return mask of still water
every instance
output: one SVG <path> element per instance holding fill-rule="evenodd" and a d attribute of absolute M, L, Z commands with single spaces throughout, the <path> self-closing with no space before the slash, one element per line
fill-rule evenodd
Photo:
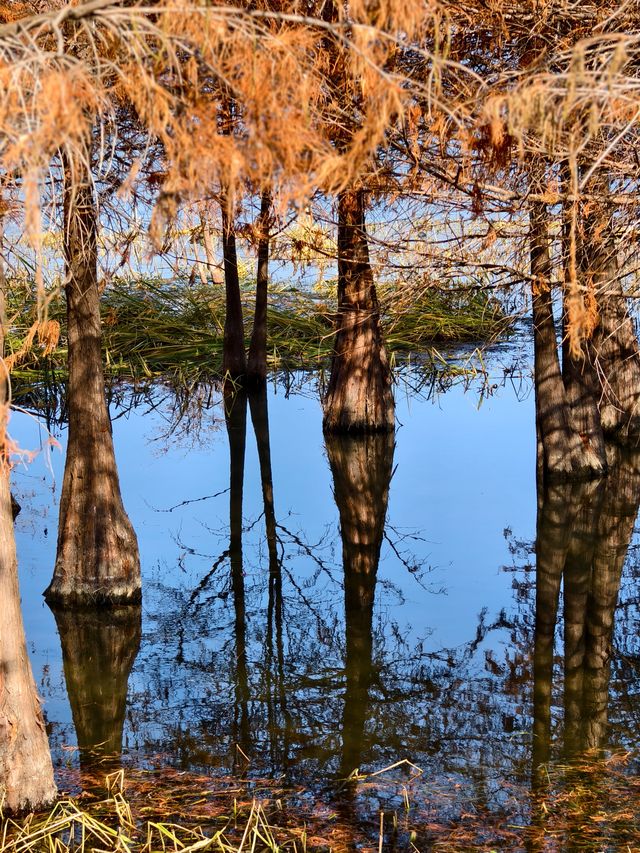
<path fill-rule="evenodd" d="M 144 583 L 142 606 L 105 616 L 53 614 L 40 597 L 52 573 L 63 456 L 61 450 L 44 451 L 14 474 L 14 491 L 23 508 L 17 522 L 21 585 L 27 639 L 57 767 L 89 765 L 102 750 L 139 766 L 171 766 L 188 771 L 273 778 L 319 790 L 337 786 L 357 768 L 368 774 L 407 758 L 431 785 L 489 809 L 530 785 L 540 761 L 571 759 L 594 747 L 609 754 L 636 749 L 640 732 L 640 661 L 637 539 L 633 531 L 640 495 L 640 458 L 612 456 L 612 474 L 606 484 L 555 489 L 537 496 L 533 394 L 526 383 L 500 382 L 488 398 L 457 385 L 434 398 L 398 387 L 396 436 L 323 440 L 320 407 L 312 379 L 287 394 L 273 383 L 264 398 L 237 399 L 227 420 L 219 393 L 212 404 L 192 398 L 186 416 L 176 424 L 175 399 L 160 386 L 133 407 L 127 392 L 112 410 L 124 502 L 139 537 Z M 22 448 L 38 449 L 47 439 L 43 424 L 17 412 L 10 426 Z M 406 765 L 392 772 L 409 779 L 418 772 Z M 65 430 L 53 430 L 63 449 Z"/>

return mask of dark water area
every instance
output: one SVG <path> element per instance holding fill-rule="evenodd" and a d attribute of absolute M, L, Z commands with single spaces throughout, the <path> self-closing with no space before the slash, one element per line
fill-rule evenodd
<path fill-rule="evenodd" d="M 339 799 L 350 773 L 370 774 L 355 798 L 402 805 L 403 786 L 418 784 L 440 820 L 470 808 L 528 822 L 541 762 L 570 762 L 593 750 L 606 759 L 624 753 L 624 772 L 634 777 L 640 732 L 639 550 L 635 526 L 640 496 L 640 455 L 610 451 L 611 473 L 605 483 L 556 486 L 538 495 L 533 394 L 527 382 L 501 382 L 506 354 L 498 349 L 487 363 L 497 385 L 488 397 L 458 385 L 435 397 L 397 388 L 398 428 L 394 437 L 322 438 L 320 407 L 312 378 L 288 394 L 272 383 L 265 397 L 237 398 L 227 417 L 219 394 L 212 408 L 191 399 L 189 413 L 176 427 L 171 396 L 158 387 L 145 404 L 111 411 L 124 501 L 139 538 L 143 570 L 143 605 L 100 615 L 52 613 L 41 598 L 53 568 L 63 453 L 45 450 L 14 474 L 14 491 L 23 508 L 17 524 L 21 587 L 28 643 L 57 768 L 87 766 L 109 752 L 111 765 L 165 767 L 222 777 L 267 778 Z M 14 413 L 11 433 L 23 448 L 36 449 L 47 441 L 43 425 L 26 414 Z M 369 776 L 399 762 L 405 763 L 374 778 Z M 65 430 L 54 432 L 64 449 Z"/>

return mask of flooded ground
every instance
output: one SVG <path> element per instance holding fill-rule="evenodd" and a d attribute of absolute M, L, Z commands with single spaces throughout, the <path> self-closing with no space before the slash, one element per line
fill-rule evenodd
<path fill-rule="evenodd" d="M 208 775 L 274 779 L 338 802 L 347 790 L 352 808 L 402 807 L 405 785 L 433 822 L 460 817 L 467 810 L 532 822 L 531 792 L 539 783 L 536 767 L 543 761 L 571 762 L 596 749 L 616 771 L 634 776 L 640 732 L 639 545 L 633 528 L 640 498 L 640 458 L 613 454 L 607 484 L 560 487 L 538 496 L 533 395 L 526 383 L 503 382 L 500 351 L 490 364 L 498 386 L 488 398 L 458 385 L 431 399 L 398 387 L 396 438 L 324 439 L 314 380 L 303 381 L 290 393 L 271 383 L 267 398 L 237 399 L 227 420 L 218 394 L 212 407 L 191 399 L 189 416 L 176 425 L 173 399 L 160 387 L 138 407 L 113 409 L 115 442 L 125 504 L 138 535 L 143 569 L 143 605 L 106 615 L 52 613 L 40 597 L 52 574 L 63 453 L 53 448 L 16 472 L 13 490 L 24 508 L 16 524 L 26 635 L 58 769 L 89 767 L 105 753 L 135 767 L 167 767 Z M 16 412 L 10 428 L 22 447 L 36 450 L 47 438 L 41 422 Z M 367 779 L 359 786 L 343 782 L 358 768 Z M 408 762 L 377 777 L 369 775 L 401 761 Z M 54 433 L 64 448 L 65 430 Z"/>

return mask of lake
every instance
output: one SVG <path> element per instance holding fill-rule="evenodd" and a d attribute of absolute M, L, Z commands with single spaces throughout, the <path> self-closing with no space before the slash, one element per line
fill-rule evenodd
<path fill-rule="evenodd" d="M 14 412 L 9 429 L 22 448 L 44 451 L 14 472 L 13 490 L 22 507 L 16 526 L 26 635 L 61 785 L 78 787 L 87 768 L 164 768 L 222 779 L 267 780 L 334 804 L 349 802 L 349 819 L 401 807 L 408 789 L 413 807 L 432 821 L 461 820 L 468 811 L 524 825 L 532 819 L 531 797 L 539 761 L 574 762 L 596 753 L 599 761 L 624 754 L 624 775 L 635 778 L 640 724 L 640 612 L 638 608 L 638 539 L 633 529 L 640 491 L 635 457 L 616 462 L 609 487 L 564 486 L 537 500 L 534 396 L 529 380 L 504 379 L 512 348 L 503 345 L 488 356 L 490 394 L 456 383 L 442 394 L 415 393 L 406 382 L 396 388 L 398 427 L 394 438 L 323 439 L 316 379 L 299 376 L 291 388 L 270 382 L 266 398 L 235 399 L 227 421 L 219 391 L 180 400 L 160 385 L 141 395 L 121 388 L 111 413 L 124 502 L 139 539 L 143 576 L 143 605 L 103 615 L 52 613 L 41 598 L 52 574 L 66 432 L 62 426 L 52 430 L 62 449 L 47 448 L 44 423 L 25 413 Z M 538 527 L 538 589 L 536 589 L 536 531 Z M 358 767 L 361 780 L 345 781 Z"/>

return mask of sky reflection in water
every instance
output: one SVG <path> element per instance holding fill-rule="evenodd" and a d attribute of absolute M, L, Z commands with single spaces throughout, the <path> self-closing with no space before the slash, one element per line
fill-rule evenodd
<path fill-rule="evenodd" d="M 557 628 L 556 659 L 535 643 L 534 543 L 536 532 L 535 442 L 532 394 L 519 401 L 509 384 L 478 407 L 478 396 L 454 387 L 435 402 L 398 393 L 396 448 L 379 441 L 335 443 L 325 450 L 319 405 L 313 395 L 268 390 L 268 447 L 263 408 L 235 409 L 229 434 L 221 405 L 203 412 L 199 430 L 167 437 L 166 411 L 138 408 L 113 423 L 125 503 L 139 538 L 143 569 L 142 640 L 136 612 L 114 626 L 59 616 L 73 716 L 67 695 L 56 620 L 40 597 L 53 568 L 62 453 L 52 453 L 55 489 L 43 455 L 15 476 L 15 491 L 24 508 L 18 524 L 18 546 L 27 638 L 57 761 L 78 760 L 61 747 L 101 740 L 116 750 L 124 714 L 123 746 L 138 760 L 161 753 L 164 761 L 189 769 L 274 774 L 305 782 L 344 776 L 357 766 L 370 771 L 407 757 L 438 779 L 453 778 L 471 787 L 504 779 L 522 782 L 531 776 L 534 650 L 538 675 L 536 732 L 553 729 L 554 755 L 562 753 L 562 641 Z M 624 666 L 614 654 L 610 692 L 611 744 L 623 746 L 637 742 L 637 610 L 633 601 L 621 609 L 618 647 L 624 647 Z M 40 427 L 25 415 L 13 415 L 12 432 L 24 448 L 38 446 Z M 271 519 L 261 483 L 271 459 L 275 540 L 264 534 Z M 566 544 L 555 542 L 552 528 L 545 559 L 562 567 Z M 549 531 L 549 513 L 570 499 L 557 493 L 541 522 Z M 240 486 L 243 417 L 246 427 L 243 493 Z M 635 572 L 635 543 L 627 563 L 627 580 Z M 231 435 L 235 485 L 229 493 Z M 390 472 L 385 537 L 380 541 Z M 583 713 L 572 681 L 574 714 Z M 241 554 L 239 550 L 239 500 L 242 504 Z M 634 598 L 624 580 L 623 597 Z"/>

